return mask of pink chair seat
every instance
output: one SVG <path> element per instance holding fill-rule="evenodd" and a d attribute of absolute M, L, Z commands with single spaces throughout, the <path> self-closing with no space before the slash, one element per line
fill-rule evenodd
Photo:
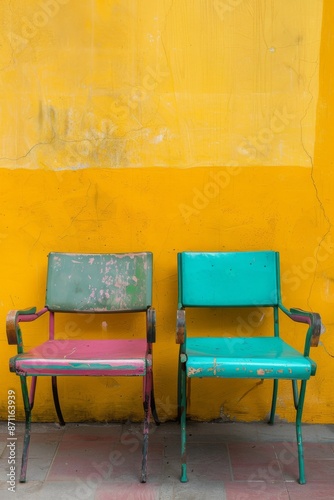
<path fill-rule="evenodd" d="M 15 364 L 12 368 L 17 372 L 27 375 L 47 375 L 52 376 L 57 375 L 118 376 L 116 375 L 142 376 L 146 374 L 146 367 L 151 365 L 151 356 L 147 354 L 147 344 L 146 339 L 138 339 L 134 340 L 50 340 L 20 355 L 14 357 L 11 361 Z"/>

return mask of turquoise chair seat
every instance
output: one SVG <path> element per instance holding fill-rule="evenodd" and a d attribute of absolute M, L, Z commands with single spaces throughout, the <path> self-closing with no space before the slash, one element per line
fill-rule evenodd
<path fill-rule="evenodd" d="M 249 378 L 268 379 L 288 379 L 307 380 L 315 373 L 316 365 L 311 359 L 303 356 L 295 349 L 279 338 L 273 337 L 254 337 L 250 338 L 188 338 L 186 351 L 181 360 L 186 360 L 186 377 L 199 377 Z"/>

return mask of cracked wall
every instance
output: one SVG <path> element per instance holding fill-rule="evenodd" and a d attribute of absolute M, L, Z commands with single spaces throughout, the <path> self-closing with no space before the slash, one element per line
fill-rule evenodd
<path fill-rule="evenodd" d="M 87 252 L 153 251 L 154 257 L 154 302 L 157 312 L 157 342 L 154 361 L 156 399 L 162 420 L 176 417 L 176 376 L 178 349 L 175 343 L 175 323 L 177 300 L 176 253 L 183 250 L 246 250 L 269 249 L 281 251 L 282 289 L 285 305 L 320 312 L 326 332 L 321 338 L 322 345 L 310 352 L 318 365 L 318 374 L 309 384 L 304 413 L 307 422 L 331 422 L 333 418 L 333 363 L 334 245 L 331 221 L 334 216 L 333 153 L 334 72 L 332 68 L 334 3 L 329 0 L 261 1 L 197 0 L 113 0 L 109 2 L 68 0 L 1 1 L 0 142 L 0 210 L 1 276 L 0 319 L 4 326 L 7 310 L 44 305 L 46 257 L 50 251 Z M 128 380 L 67 378 L 58 383 L 66 420 L 142 419 L 140 384 Z M 269 411 L 271 383 L 254 381 L 217 381 L 197 380 L 192 383 L 191 417 L 201 419 L 262 420 Z M 261 334 L 270 318 L 261 308 L 239 314 L 235 320 L 215 310 L 208 324 L 216 334 L 227 319 L 227 331 L 241 335 Z M 90 330 L 104 338 L 112 332 L 109 320 L 89 316 L 85 318 L 58 318 L 57 329 L 61 336 L 90 335 Z M 6 418 L 7 389 L 17 390 L 17 418 L 23 417 L 18 378 L 8 372 L 8 358 L 14 354 L 3 333 L 0 337 L 0 374 L 5 383 L 0 386 L 0 418 Z M 48 380 L 39 380 L 33 418 L 51 421 L 55 418 Z M 277 408 L 279 418 L 294 420 L 291 386 L 282 382 Z M 46 338 L 46 321 L 41 319 L 40 326 L 23 325 L 27 348 Z M 283 320 L 285 338 L 299 349 L 303 347 L 303 327 L 295 325 L 292 330 Z M 116 326 L 128 333 L 134 325 L 123 318 Z M 207 328 L 207 321 L 199 315 L 199 326 Z"/>
<path fill-rule="evenodd" d="M 109 2 L 107 6 L 100 1 L 50 0 L 26 2 L 20 0 L 13 9 L 6 1 L 0 6 L 3 22 L 1 40 L 2 66 L 0 74 L 2 91 L 0 99 L 2 126 L 2 141 L 0 145 L 0 167 L 57 169 L 91 167 L 135 167 L 150 166 L 179 167 L 237 165 L 294 165 L 310 167 L 314 155 L 315 117 L 318 94 L 318 79 L 322 10 L 322 1 L 302 0 L 286 1 L 246 0 L 238 2 L 202 0 L 148 2 L 126 0 Z"/>

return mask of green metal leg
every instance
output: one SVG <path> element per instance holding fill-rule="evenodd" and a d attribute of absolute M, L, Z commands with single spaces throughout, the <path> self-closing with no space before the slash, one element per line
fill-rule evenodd
<path fill-rule="evenodd" d="M 34 377 L 32 378 L 30 396 L 29 398 L 26 376 L 20 376 L 21 386 L 24 405 L 25 413 L 25 431 L 24 438 L 22 459 L 20 477 L 19 481 L 23 483 L 26 482 L 26 477 L 28 458 L 30 440 L 31 422 L 31 411 L 33 407 L 36 384 L 37 379 Z"/>
<path fill-rule="evenodd" d="M 299 474 L 299 484 L 305 484 L 306 482 L 305 474 L 304 457 L 302 434 L 301 424 L 302 420 L 302 415 L 304 403 L 306 388 L 306 380 L 302 380 L 298 400 L 297 406 L 296 423 L 296 432 L 298 452 Z"/>
<path fill-rule="evenodd" d="M 181 362 L 180 373 L 180 412 L 181 434 L 181 479 L 180 477 L 181 482 L 188 482 L 187 474 L 186 453 L 186 424 L 187 406 L 186 383 L 187 385 L 186 368 L 186 364 Z"/>
<path fill-rule="evenodd" d="M 177 420 L 180 424 L 181 420 L 181 374 L 182 366 L 180 358 L 181 354 L 181 348 L 179 353 L 178 370 L 178 376 L 177 401 L 178 407 L 177 416 Z"/>
<path fill-rule="evenodd" d="M 269 421 L 268 423 L 272 425 L 273 424 L 274 424 L 276 408 L 277 397 L 278 391 L 278 379 L 274 379 L 273 384 L 273 388 L 272 403 Z"/>

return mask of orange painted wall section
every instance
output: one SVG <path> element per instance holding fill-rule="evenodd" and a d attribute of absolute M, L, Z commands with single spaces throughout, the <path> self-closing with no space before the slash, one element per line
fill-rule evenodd
<path fill-rule="evenodd" d="M 16 350 L 6 342 L 5 319 L 9 309 L 44 306 L 46 257 L 50 251 L 93 252 L 153 251 L 154 257 L 154 303 L 157 313 L 157 342 L 154 353 L 155 391 L 161 420 L 175 418 L 178 347 L 175 343 L 177 295 L 176 253 L 183 250 L 221 251 L 271 249 L 281 253 L 282 289 L 285 305 L 320 312 L 324 326 L 320 347 L 312 350 L 312 357 L 318 364 L 317 376 L 310 381 L 304 411 L 305 422 L 333 422 L 333 306 L 334 302 L 333 169 L 334 130 L 331 118 L 334 108 L 332 55 L 334 46 L 334 4 L 329 0 L 261 1 L 251 0 L 115 0 L 109 1 L 45 0 L 1 2 L 0 143 L 0 213 L 1 273 L 0 320 L 2 324 L 0 364 L 0 418 L 7 419 L 7 390 L 17 390 L 17 419 L 23 416 L 18 377 L 8 371 L 8 359 Z M 67 421 L 142 419 L 141 379 L 63 377 L 58 383 L 64 416 Z M 263 420 L 270 408 L 271 383 L 251 380 L 202 380 L 192 383 L 192 402 L 188 412 L 193 419 Z M 112 331 L 109 322 L 62 316 L 57 323 L 58 333 L 63 336 L 96 334 L 105 337 Z M 33 415 L 39 421 L 55 421 L 50 380 L 39 378 Z M 282 383 L 276 412 L 281 419 L 293 420 L 294 412 L 290 383 Z M 266 324 L 266 316 L 245 311 L 237 320 L 236 327 L 252 333 Z M 43 318 L 38 325 L 23 325 L 27 348 L 46 338 L 47 323 Z M 287 340 L 302 348 L 304 328 L 297 324 L 287 331 Z M 224 315 L 215 310 L 209 325 L 219 329 Z M 130 326 L 124 318 L 117 326 L 129 334 Z"/>

